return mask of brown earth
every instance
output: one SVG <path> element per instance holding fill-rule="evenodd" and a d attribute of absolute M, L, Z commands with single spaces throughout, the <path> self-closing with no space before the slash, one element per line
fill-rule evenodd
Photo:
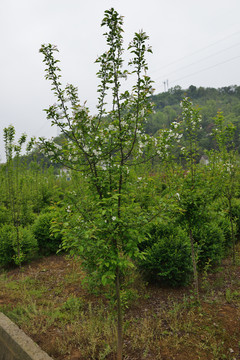
<path fill-rule="evenodd" d="M 240 358 L 240 264 L 233 266 L 230 258 L 223 261 L 220 267 L 210 274 L 201 278 L 201 305 L 197 306 L 194 302 L 191 287 L 187 287 L 175 289 L 150 285 L 142 288 L 140 298 L 129 306 L 125 314 L 125 322 L 129 323 L 124 340 L 124 360 L 148 359 L 177 360 L 193 360 L 197 359 L 210 360 L 236 360 Z M 92 302 L 93 307 L 105 303 L 104 297 L 90 294 L 85 287 L 81 286 L 80 280 L 84 278 L 84 273 L 81 269 L 80 263 L 65 256 L 59 256 L 55 255 L 37 260 L 19 269 L 13 269 L 3 273 L 4 280 L 1 280 L 0 299 L 0 310 L 10 317 L 12 311 L 22 304 L 28 302 L 30 296 L 37 307 L 45 306 L 46 301 L 53 301 L 55 307 L 62 304 L 71 296 L 83 299 L 85 304 Z M 13 318 L 28 335 L 39 344 L 41 348 L 56 360 L 72 360 L 99 359 L 98 355 L 87 357 L 76 343 L 69 345 L 65 354 L 59 351 L 59 343 L 65 338 L 75 337 L 70 323 L 66 323 L 64 327 L 58 327 L 58 320 L 47 326 L 47 314 L 29 318 L 34 321 L 31 325 L 23 321 L 15 313 Z M 44 286 L 44 297 L 35 294 L 23 295 L 27 285 L 23 285 L 26 279 L 32 279 L 37 286 L 36 291 Z M 101 359 L 114 359 L 113 351 Z M 35 331 L 38 326 L 39 331 Z"/>

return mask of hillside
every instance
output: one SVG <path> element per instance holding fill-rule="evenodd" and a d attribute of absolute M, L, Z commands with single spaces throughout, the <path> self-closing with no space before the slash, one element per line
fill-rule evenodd
<path fill-rule="evenodd" d="M 215 147 L 211 132 L 213 125 L 213 118 L 216 117 L 218 111 L 222 111 L 225 117 L 226 123 L 232 122 L 236 126 L 235 147 L 240 152 L 240 141 L 239 137 L 240 127 L 240 86 L 229 86 L 217 89 L 213 88 L 196 87 L 192 85 L 187 89 L 183 89 L 179 86 L 169 89 L 169 91 L 152 96 L 151 100 L 155 105 L 155 112 L 151 115 L 146 123 L 145 128 L 146 132 L 153 135 L 161 128 L 169 127 L 170 123 L 179 117 L 181 109 L 180 108 L 180 101 L 186 96 L 191 98 L 195 106 L 199 106 L 202 117 L 202 131 L 199 136 L 201 150 L 209 150 Z"/>

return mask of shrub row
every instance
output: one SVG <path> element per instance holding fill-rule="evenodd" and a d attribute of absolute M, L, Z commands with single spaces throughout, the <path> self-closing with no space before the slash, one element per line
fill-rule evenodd
<path fill-rule="evenodd" d="M 38 255 L 49 255 L 57 252 L 61 243 L 61 235 L 56 236 L 52 236 L 51 231 L 51 225 L 54 215 L 52 211 L 43 213 L 38 216 L 33 224 L 25 227 L 19 225 L 18 229 L 11 224 L 8 216 L 2 217 L 0 227 L 0 267 L 4 267 L 29 261 Z"/>
<path fill-rule="evenodd" d="M 151 224 L 147 232 L 145 241 L 139 246 L 144 255 L 144 259 L 138 262 L 139 267 L 148 281 L 163 283 L 174 286 L 179 286 L 187 284 L 192 276 L 191 248 L 189 235 L 187 229 L 186 230 L 177 218 L 163 222 L 159 221 Z M 201 226 L 196 226 L 192 229 L 197 257 L 198 268 L 201 270 L 208 264 L 214 265 L 219 263 L 228 252 L 232 245 L 231 234 L 231 227 L 229 215 L 224 209 L 226 208 L 222 202 L 216 201 L 206 211 L 207 216 L 202 219 Z M 232 208 L 232 212 L 234 216 L 235 232 L 238 237 L 240 233 L 240 199 L 234 199 Z"/>
<path fill-rule="evenodd" d="M 137 264 L 148 281 L 164 283 L 169 285 L 176 286 L 187 284 L 190 280 L 192 276 L 191 247 L 188 231 L 184 228 L 179 219 L 175 216 L 174 220 L 161 220 L 151 223 L 146 235 L 145 241 L 140 244 L 140 250 L 144 253 L 144 258 Z M 52 222 L 56 217 L 56 213 L 48 209 L 39 215 L 32 224 L 25 227 L 19 226 L 19 246 L 17 246 L 17 237 L 16 228 L 10 223 L 8 215 L 3 207 L 0 207 L 0 214 L 2 214 L 0 226 L 0 266 L 3 267 L 16 263 L 29 261 L 38 254 L 47 255 L 57 252 L 62 241 L 61 232 L 56 232 L 54 237 L 52 234 Z M 209 206 L 206 212 L 207 216 L 202 219 L 201 226 L 194 226 L 193 233 L 197 255 L 198 268 L 203 270 L 205 265 L 210 263 L 212 265 L 219 263 L 231 247 L 231 227 L 229 218 L 229 214 L 225 211 L 226 207 L 222 201 L 217 200 Z M 232 206 L 232 210 L 237 237 L 240 233 L 240 199 L 234 199 Z"/>

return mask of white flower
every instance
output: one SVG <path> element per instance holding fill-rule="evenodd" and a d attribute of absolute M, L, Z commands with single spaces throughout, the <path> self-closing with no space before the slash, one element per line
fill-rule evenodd
<path fill-rule="evenodd" d="M 101 154 L 101 151 L 96 150 L 95 148 L 93 151 L 93 153 L 96 157 L 97 156 Z"/>
<path fill-rule="evenodd" d="M 175 120 L 174 122 L 172 122 L 173 127 L 176 128 L 179 126 L 179 122 L 178 124 Z"/>
<path fill-rule="evenodd" d="M 109 132 L 110 131 L 115 129 L 114 125 L 110 124 L 108 127 Z"/>
<path fill-rule="evenodd" d="M 113 216 L 112 219 L 114 222 L 116 220 L 116 216 Z"/>

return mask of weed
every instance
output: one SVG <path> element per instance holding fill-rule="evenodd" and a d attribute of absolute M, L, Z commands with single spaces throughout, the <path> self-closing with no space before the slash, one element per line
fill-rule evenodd
<path fill-rule="evenodd" d="M 152 294 L 152 287 L 147 288 L 150 295 L 146 300 L 143 291 L 136 293 L 136 283 L 129 284 L 123 290 L 123 298 L 125 295 L 128 307 L 125 311 L 124 335 L 125 333 L 124 351 L 128 359 L 156 360 L 165 359 L 183 359 L 185 350 L 194 359 L 233 360 L 233 354 L 229 354 L 229 348 L 237 348 L 239 339 L 234 321 L 227 324 L 225 329 L 225 322 L 222 317 L 218 319 L 218 309 L 229 303 L 239 304 L 240 296 L 233 273 L 229 284 L 230 270 L 228 275 L 219 274 L 219 279 L 223 282 L 223 286 L 215 290 L 214 287 L 205 294 L 200 306 L 194 302 L 195 298 L 191 292 L 184 296 L 182 301 L 170 296 L 171 290 L 155 288 Z M 55 282 L 54 272 L 48 271 L 49 277 L 26 276 L 22 273 L 18 273 L 17 280 L 4 273 L 0 275 L 0 296 L 7 301 L 1 306 L 0 310 L 18 324 L 25 331 L 35 339 L 48 336 L 45 352 L 49 352 L 49 355 L 58 358 L 67 358 L 76 354 L 83 359 L 94 360 L 103 360 L 113 358 L 116 346 L 115 339 L 116 330 L 114 316 L 110 314 L 111 303 L 92 296 L 84 290 L 81 297 L 81 286 L 77 286 L 78 292 L 74 294 L 76 276 L 71 274 L 71 270 L 76 273 L 76 266 L 69 265 Z M 136 307 L 131 305 L 132 294 L 134 303 L 139 297 L 141 300 L 136 311 Z M 223 313 L 227 317 L 227 312 L 231 307 L 225 306 Z M 163 299 L 161 296 L 164 291 L 169 295 Z M 69 281 L 65 283 L 66 274 Z M 176 295 L 176 290 L 172 293 Z"/>
<path fill-rule="evenodd" d="M 225 297 L 227 302 L 230 303 L 240 298 L 240 292 L 236 290 L 233 290 L 233 291 L 229 288 L 227 289 L 226 290 Z"/>
<path fill-rule="evenodd" d="M 19 325 L 27 323 L 36 316 L 37 313 L 36 304 L 34 301 L 30 306 L 30 304 L 24 305 L 18 305 L 12 309 L 5 310 L 5 314 L 13 321 L 18 323 Z"/>
<path fill-rule="evenodd" d="M 213 282 L 212 287 L 212 288 L 217 289 L 222 287 L 225 281 L 223 273 L 222 275 L 217 277 L 215 281 Z"/>
<path fill-rule="evenodd" d="M 78 298 L 74 296 L 71 296 L 63 303 L 62 308 L 64 310 L 65 310 L 71 314 L 71 316 L 76 316 L 83 308 L 85 304 L 84 300 L 80 298 Z"/>
<path fill-rule="evenodd" d="M 201 286 L 202 284 L 202 289 L 206 291 L 207 292 L 208 292 L 210 288 L 210 284 L 208 278 L 208 274 L 209 270 L 211 267 L 211 259 L 209 258 L 204 267 L 202 274 L 202 281 Z"/>

